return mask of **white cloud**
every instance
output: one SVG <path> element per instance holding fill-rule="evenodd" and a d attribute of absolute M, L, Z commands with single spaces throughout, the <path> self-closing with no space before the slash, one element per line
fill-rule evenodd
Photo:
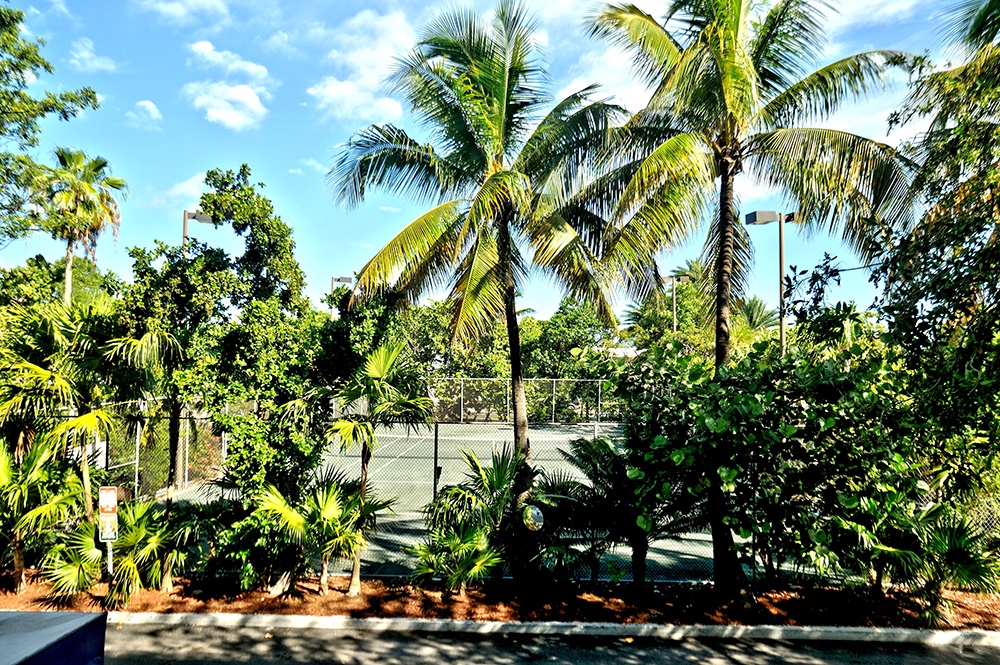
<path fill-rule="evenodd" d="M 644 82 L 635 76 L 630 57 L 620 49 L 612 48 L 602 51 L 600 45 L 583 54 L 572 69 L 574 77 L 570 83 L 557 93 L 556 98 L 561 99 L 594 83 L 602 85 L 594 96 L 598 98 L 610 98 L 613 102 L 621 104 L 631 111 L 637 111 L 645 106 L 650 96 L 651 92 Z"/>
<path fill-rule="evenodd" d="M 318 84 L 307 89 L 307 93 L 317 99 L 316 105 L 325 115 L 339 119 L 356 119 L 380 122 L 402 117 L 402 106 L 395 100 L 388 97 L 377 97 L 366 83 L 358 83 L 348 80 L 343 81 L 331 76 L 324 79 Z"/>
<path fill-rule="evenodd" d="M 831 32 L 841 32 L 848 28 L 855 26 L 881 24 L 906 18 L 912 16 L 915 10 L 922 5 L 933 7 L 935 3 L 931 0 L 884 0 L 874 3 L 869 0 L 842 0 L 832 4 L 831 8 L 827 13 L 828 20 L 827 25 Z"/>
<path fill-rule="evenodd" d="M 164 191 L 156 192 L 150 192 L 141 200 L 146 207 L 164 208 L 178 210 L 196 210 L 202 193 L 208 191 L 204 182 L 206 174 L 202 172 L 171 186 Z"/>
<path fill-rule="evenodd" d="M 65 0 L 51 0 L 51 10 L 53 13 L 60 14 L 71 19 L 75 19 L 74 15 L 70 12 L 65 3 Z"/>
<path fill-rule="evenodd" d="M 183 92 L 197 109 L 204 110 L 206 119 L 235 131 L 241 131 L 258 127 L 268 112 L 263 102 L 272 98 L 271 88 L 280 84 L 269 76 L 266 67 L 244 59 L 234 52 L 217 50 L 209 41 L 202 41 L 191 45 L 189 49 L 194 55 L 195 63 L 222 71 L 228 80 L 192 82 L 184 86 Z"/>
<path fill-rule="evenodd" d="M 163 19 L 180 24 L 185 24 L 210 18 L 226 19 L 229 15 L 228 0 L 136 0 L 138 7 L 157 14 Z"/>
<path fill-rule="evenodd" d="M 264 47 L 272 51 L 281 52 L 290 55 L 299 55 L 300 51 L 293 44 L 293 37 L 288 33 L 279 29 L 264 41 Z"/>
<path fill-rule="evenodd" d="M 391 206 L 380 206 L 378 209 L 379 211 L 389 213 L 397 213 L 401 211 L 401 209 L 397 207 Z"/>
<path fill-rule="evenodd" d="M 290 174 L 297 175 L 301 176 L 304 173 L 302 169 L 298 168 L 291 168 L 293 169 L 289 169 L 288 173 Z"/>
<path fill-rule="evenodd" d="M 219 81 L 204 81 L 185 84 L 183 92 L 197 109 L 204 111 L 207 120 L 237 132 L 258 127 L 268 112 L 261 100 L 261 96 L 251 86 L 244 84 L 233 85 Z"/>
<path fill-rule="evenodd" d="M 328 169 L 320 162 L 312 158 L 308 158 L 301 160 L 302 164 L 303 164 L 311 169 L 320 173 L 326 173 Z"/>
<path fill-rule="evenodd" d="M 153 101 L 149 100 L 143 100 L 136 103 L 133 110 L 126 113 L 126 120 L 128 125 L 132 127 L 149 131 L 160 131 L 159 123 L 163 118 L 162 114 Z"/>
<path fill-rule="evenodd" d="M 193 53 L 197 62 L 204 65 L 220 69 L 228 75 L 237 76 L 246 76 L 250 81 L 262 84 L 268 79 L 268 71 L 265 66 L 245 60 L 233 52 L 216 50 L 213 44 L 207 41 L 200 41 L 189 46 L 189 50 Z"/>
<path fill-rule="evenodd" d="M 117 65 L 113 59 L 109 57 L 96 55 L 94 48 L 94 42 L 88 38 L 81 38 L 72 42 L 69 61 L 72 66 L 79 71 L 86 72 L 115 72 L 117 69 Z"/>
<path fill-rule="evenodd" d="M 337 70 L 336 74 L 327 77 L 307 89 L 307 93 L 315 98 L 317 107 L 325 116 L 345 120 L 383 121 L 400 117 L 402 113 L 401 104 L 382 93 L 382 82 L 389 73 L 395 59 L 411 47 L 415 40 L 415 33 L 402 12 L 379 14 L 371 10 L 364 10 L 345 22 L 338 31 L 337 48 L 329 52 L 328 58 Z M 318 30 L 323 26 L 313 26 L 312 30 Z"/>

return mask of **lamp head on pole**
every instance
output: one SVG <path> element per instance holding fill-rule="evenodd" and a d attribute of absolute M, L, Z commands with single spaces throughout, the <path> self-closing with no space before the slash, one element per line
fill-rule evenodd
<path fill-rule="evenodd" d="M 198 222 L 205 223 L 214 223 L 214 220 L 207 214 L 200 210 L 197 210 L 193 212 L 184 211 L 185 217 L 187 219 L 192 219 Z"/>
<path fill-rule="evenodd" d="M 773 211 L 754 211 L 745 215 L 745 223 L 748 225 L 761 225 L 779 221 L 790 223 L 795 223 L 799 221 L 797 212 L 791 212 L 783 214 Z"/>

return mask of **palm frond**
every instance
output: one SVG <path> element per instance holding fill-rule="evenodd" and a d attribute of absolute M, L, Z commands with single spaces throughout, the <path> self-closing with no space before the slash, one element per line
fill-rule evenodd
<path fill-rule="evenodd" d="M 913 200 L 908 182 L 909 164 L 899 152 L 887 145 L 848 133 L 825 129 L 783 129 L 753 136 L 751 168 L 758 179 L 789 193 L 799 204 L 799 218 L 806 229 L 826 228 L 833 232 L 840 231 L 844 239 L 861 258 L 867 260 L 877 255 L 885 245 L 885 238 L 893 231 L 904 231 L 912 227 L 914 216 Z"/>

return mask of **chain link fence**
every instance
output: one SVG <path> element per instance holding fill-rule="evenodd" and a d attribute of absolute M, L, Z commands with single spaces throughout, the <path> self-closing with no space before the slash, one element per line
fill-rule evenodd
<path fill-rule="evenodd" d="M 617 422 L 621 420 L 622 410 L 621 402 L 605 392 L 603 379 L 525 379 L 524 383 L 528 420 L 532 423 L 549 423 L 553 424 L 603 422 Z M 511 380 L 499 378 L 436 378 L 429 380 L 430 395 L 434 405 L 434 421 L 444 423 L 511 422 L 513 414 Z"/>
<path fill-rule="evenodd" d="M 439 422 L 428 428 L 409 432 L 403 429 L 384 430 L 379 433 L 379 444 L 369 465 L 369 476 L 379 495 L 396 499 L 392 514 L 381 519 L 378 530 L 363 553 L 363 570 L 369 576 L 405 576 L 412 572 L 415 560 L 407 551 L 427 535 L 422 510 L 441 488 L 462 482 L 468 470 L 462 451 L 471 451 L 487 466 L 494 451 L 513 447 L 513 425 L 504 422 L 479 421 L 475 422 Z M 560 449 L 569 451 L 571 442 L 577 439 L 602 437 L 614 443 L 622 443 L 624 432 L 620 422 L 596 422 L 584 423 L 537 423 L 530 426 L 532 463 L 541 472 L 582 481 L 586 478 L 559 453 Z M 682 581 L 709 581 L 712 575 L 712 552 L 710 535 L 706 532 L 695 531 L 651 542 L 647 560 L 647 578 L 655 582 Z M 598 578 L 606 580 L 632 580 L 631 551 L 627 546 L 618 546 L 605 553 L 600 561 Z M 356 453 L 346 457 L 330 450 L 322 463 L 341 469 L 351 476 L 358 476 L 361 461 Z M 592 572 L 580 568 L 575 575 L 588 580 Z"/>
<path fill-rule="evenodd" d="M 130 414 L 120 419 L 104 440 L 98 438 L 88 452 L 96 461 L 96 465 L 107 472 L 109 483 L 121 487 L 127 495 L 138 498 L 159 497 L 165 495 L 168 485 L 171 453 L 169 442 L 170 418 L 158 411 L 154 410 L 139 414 Z M 179 421 L 179 464 L 178 483 L 179 489 L 194 487 L 219 478 L 222 474 L 226 455 L 227 437 L 225 433 L 216 433 L 207 414 L 183 411 Z"/>

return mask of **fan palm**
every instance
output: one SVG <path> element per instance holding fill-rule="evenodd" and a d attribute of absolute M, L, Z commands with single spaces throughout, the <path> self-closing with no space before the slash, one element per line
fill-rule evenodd
<path fill-rule="evenodd" d="M 428 424 L 433 405 L 427 394 L 427 387 L 403 356 L 405 344 L 387 342 L 373 351 L 351 379 L 335 395 L 344 414 L 329 428 L 328 438 L 338 441 L 341 449 L 346 452 L 357 446 L 361 452 L 361 470 L 358 513 L 363 516 L 368 509 L 366 505 L 369 465 L 374 449 L 378 444 L 378 427 L 404 426 L 408 429 Z M 348 596 L 360 595 L 360 560 L 362 547 L 355 550 Z"/>
<path fill-rule="evenodd" d="M 779 324 L 779 315 L 776 310 L 768 308 L 766 303 L 756 295 L 748 299 L 741 300 L 737 302 L 736 307 L 737 313 L 741 315 L 748 327 L 753 331 L 763 331 L 776 326 Z"/>
<path fill-rule="evenodd" d="M 80 244 L 89 255 L 94 255 L 98 238 L 108 225 L 116 235 L 120 222 L 120 210 L 116 195 L 127 196 L 126 180 L 110 175 L 110 163 L 102 157 L 89 158 L 83 151 L 57 147 L 55 154 L 58 164 L 55 168 L 46 168 L 43 173 L 43 185 L 50 207 L 48 223 L 50 231 L 54 237 L 65 242 L 67 246 L 64 279 L 64 303 L 69 306 L 72 290 L 72 265 L 75 247 Z"/>
<path fill-rule="evenodd" d="M 259 500 L 259 510 L 277 518 L 282 529 L 301 546 L 315 549 L 321 560 L 320 595 L 328 595 L 328 578 L 331 559 L 351 558 L 366 545 L 362 524 L 370 521 L 375 514 L 389 508 L 392 501 L 368 499 L 364 505 L 365 514 L 361 513 L 361 499 L 360 484 L 347 482 L 341 473 L 334 472 L 316 475 L 309 484 L 302 499 L 293 505 L 274 485 L 266 487 Z M 293 576 L 302 561 L 288 562 Z"/>
<path fill-rule="evenodd" d="M 618 231 L 608 262 L 635 290 L 648 283 L 658 251 L 678 246 L 700 230 L 702 218 L 709 221 L 705 253 L 713 264 L 715 293 L 715 365 L 722 369 L 730 359 L 730 309 L 733 297 L 741 294 L 752 254 L 748 236 L 737 220 L 736 179 L 745 170 L 759 182 L 776 188 L 794 200 L 805 226 L 835 228 L 863 258 L 874 254 L 887 231 L 910 226 L 913 214 L 906 174 L 896 151 L 887 145 L 845 132 L 805 126 L 823 120 L 844 105 L 882 87 L 889 66 L 905 64 L 907 55 L 893 51 L 873 51 L 849 56 L 812 71 L 826 38 L 821 21 L 827 6 L 822 0 L 782 0 L 766 3 L 749 0 L 670 0 L 663 23 L 631 4 L 605 4 L 591 19 L 591 32 L 627 49 L 653 91 L 648 105 L 629 122 L 618 150 L 620 166 L 613 175 L 621 194 L 612 218 Z M 722 520 L 725 502 L 716 477 L 711 479 L 709 508 L 712 518 L 717 582 L 742 579 L 728 526 Z"/>
<path fill-rule="evenodd" d="M 501 0 L 490 23 L 469 12 L 457 10 L 445 13 L 429 24 L 414 51 L 401 59 L 389 80 L 436 139 L 423 144 L 392 125 L 372 126 L 351 137 L 328 176 L 337 199 L 351 206 L 360 203 L 371 186 L 435 203 L 396 235 L 358 274 L 358 288 L 363 295 L 390 285 L 412 300 L 429 289 L 447 287 L 452 316 L 453 341 L 476 338 L 502 319 L 506 324 L 511 369 L 515 446 L 524 466 L 517 482 L 522 496 L 527 492 L 530 454 L 516 298 L 532 267 L 545 273 L 572 295 L 593 304 L 606 321 L 614 319 L 597 273 L 603 223 L 580 192 L 589 172 L 586 154 L 602 142 L 619 113 L 617 107 L 590 100 L 591 88 L 568 96 L 543 114 L 551 99 L 544 91 L 545 75 L 535 55 L 534 25 L 517 2 Z"/>
<path fill-rule="evenodd" d="M 44 532 L 66 515 L 75 502 L 79 486 L 69 478 L 59 486 L 59 480 L 51 477 L 51 465 L 54 449 L 50 441 L 39 438 L 34 441 L 27 453 L 20 461 L 16 461 L 5 446 L 0 446 L 0 523 L 4 527 L 0 533 L 10 544 L 14 562 L 14 592 L 20 594 L 27 588 L 25 574 L 25 547 L 30 545 Z"/>
<path fill-rule="evenodd" d="M 144 366 L 174 343 L 168 334 L 151 334 L 137 340 L 114 336 L 114 311 L 108 301 L 97 299 L 86 305 L 67 308 L 59 302 L 30 309 L 15 307 L 3 333 L 2 344 L 6 350 L 0 357 L 0 368 L 6 379 L 0 387 L 0 426 L 15 426 L 20 430 L 17 437 L 22 448 L 40 432 L 48 432 L 66 447 L 73 444 L 80 452 L 84 505 L 88 521 L 93 519 L 93 506 L 87 449 L 99 436 L 107 434 L 114 422 L 113 405 L 140 395 L 147 382 Z"/>

